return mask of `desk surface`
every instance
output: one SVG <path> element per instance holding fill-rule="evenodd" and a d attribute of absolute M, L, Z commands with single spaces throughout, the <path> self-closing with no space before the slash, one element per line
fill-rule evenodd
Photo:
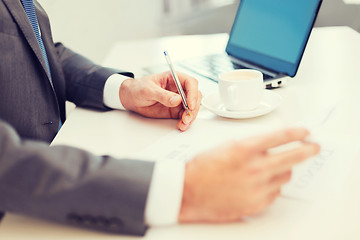
<path fill-rule="evenodd" d="M 296 77 L 288 81 L 287 85 L 276 90 L 284 99 L 282 105 L 270 114 L 258 118 L 242 120 L 232 120 L 219 117 L 201 107 L 199 119 L 204 120 L 242 124 L 247 123 L 270 128 L 278 128 L 295 124 L 307 120 L 316 118 L 329 108 L 335 109 L 323 130 L 328 133 L 329 138 L 340 143 L 360 143 L 360 109 L 356 107 L 360 100 L 360 78 L 358 72 L 360 64 L 360 34 L 346 27 L 314 29 Z M 165 228 L 151 228 L 147 233 L 144 239 L 298 239 L 340 239 L 360 239 L 360 232 L 356 224 L 360 215 L 360 191 L 358 186 L 359 180 L 360 161 L 353 161 L 345 181 L 330 197 L 326 195 L 326 201 L 308 204 L 301 203 L 281 197 L 262 215 L 245 223 L 237 223 L 211 226 L 207 225 L 184 225 Z M 53 144 L 66 144 L 86 149 L 96 154 L 109 154 L 119 157 L 132 155 L 174 130 L 176 126 L 175 120 L 156 120 L 144 118 L 132 113 L 115 111 L 105 112 L 96 112 L 78 108 L 73 111 L 55 140 Z M 114 46 L 103 64 L 110 67 L 121 67 L 142 75 L 141 67 L 152 65 L 163 64 L 162 49 L 167 48 L 175 60 L 199 54 L 223 51 L 227 38 L 226 34 L 203 36 L 183 36 L 132 42 L 121 42 Z M 122 239 L 135 239 L 132 237 L 111 235 L 63 226 L 30 218 L 8 214 L 0 225 L 0 239 Z M 212 83 L 207 84 L 204 79 L 199 79 L 205 92 L 216 89 L 216 84 Z M 360 159 L 358 152 L 356 159 Z"/>

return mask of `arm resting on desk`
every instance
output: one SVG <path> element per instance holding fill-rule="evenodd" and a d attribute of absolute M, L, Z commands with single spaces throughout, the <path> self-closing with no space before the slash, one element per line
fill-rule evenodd
<path fill-rule="evenodd" d="M 109 68 L 105 68 L 95 64 L 86 58 L 78 54 L 67 48 L 62 43 L 56 43 L 55 45 L 58 57 L 65 76 L 66 82 L 66 99 L 74 103 L 78 106 L 102 110 L 109 110 L 103 103 L 103 91 L 105 83 L 110 76 L 116 73 L 129 77 L 134 77 L 133 73 Z"/>
<path fill-rule="evenodd" d="M 153 171 L 153 163 L 130 160 L 117 160 L 110 157 L 98 157 L 78 149 L 63 146 L 49 147 L 45 144 L 28 141 L 22 141 L 8 125 L 0 121 L 0 209 L 4 211 L 28 215 L 67 224 L 104 231 L 128 234 L 141 235 L 145 233 L 144 213 L 148 191 Z"/>

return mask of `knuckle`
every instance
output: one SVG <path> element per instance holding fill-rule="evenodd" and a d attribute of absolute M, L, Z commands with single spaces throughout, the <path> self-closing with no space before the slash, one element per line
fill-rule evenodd
<path fill-rule="evenodd" d="M 285 178 L 284 184 L 288 184 L 286 183 L 290 182 L 291 178 L 291 175 L 287 176 L 286 180 Z"/>
<path fill-rule="evenodd" d="M 150 93 L 149 89 L 145 87 L 142 87 L 139 92 L 141 95 L 142 96 L 148 96 Z"/>
<path fill-rule="evenodd" d="M 196 86 L 198 85 L 198 80 L 196 78 L 189 76 L 185 74 L 185 75 L 190 82 Z"/>
<path fill-rule="evenodd" d="M 165 78 L 169 78 L 172 79 L 172 76 L 171 71 L 166 71 L 165 73 L 164 71 Z"/>
<path fill-rule="evenodd" d="M 196 87 L 197 89 L 198 87 L 198 80 L 196 78 L 192 78 L 194 83 Z"/>
<path fill-rule="evenodd" d="M 258 151 L 258 144 L 254 141 L 242 141 L 242 146 L 246 152 L 249 152 L 254 153 Z"/>
<path fill-rule="evenodd" d="M 187 79 L 194 84 L 198 84 L 198 80 L 192 76 L 182 72 L 179 72 L 178 74 Z"/>
<path fill-rule="evenodd" d="M 242 141 L 243 142 L 238 142 L 237 148 L 239 149 L 237 150 L 243 152 L 241 153 L 249 154 L 253 152 L 254 148 L 254 146 L 252 144 L 248 142 Z"/>
<path fill-rule="evenodd" d="M 256 163 L 250 164 L 250 165 L 247 172 L 248 172 L 248 175 L 252 176 L 256 175 L 257 176 L 262 175 L 266 170 L 266 166 L 263 164 L 259 164 L 257 161 Z"/>
<path fill-rule="evenodd" d="M 286 178 L 286 182 L 289 182 L 291 180 L 293 173 L 292 175 L 292 171 L 289 171 L 287 174 Z"/>
<path fill-rule="evenodd" d="M 284 133 L 285 138 L 290 140 L 295 139 L 296 135 L 293 129 L 286 129 L 285 128 Z"/>
<path fill-rule="evenodd" d="M 251 169 L 251 164 L 255 161 L 251 161 L 254 156 L 256 152 L 252 146 L 245 142 L 243 141 L 231 140 L 227 142 L 227 144 L 228 148 L 235 158 L 239 160 L 243 160 L 242 162 L 247 165 L 248 165 Z M 253 165 L 252 167 L 254 167 L 257 165 Z M 257 166 L 259 167 L 261 167 L 262 166 Z"/>
<path fill-rule="evenodd" d="M 198 90 L 198 95 L 200 102 L 203 97 L 202 93 L 199 91 Z"/>
<path fill-rule="evenodd" d="M 306 152 L 308 151 L 299 151 L 296 155 L 297 160 L 301 160 L 305 159 L 310 155 Z"/>
<path fill-rule="evenodd" d="M 280 180 L 279 178 L 279 185 L 283 185 L 287 183 L 291 180 L 292 175 L 291 172 L 286 173 Z"/>

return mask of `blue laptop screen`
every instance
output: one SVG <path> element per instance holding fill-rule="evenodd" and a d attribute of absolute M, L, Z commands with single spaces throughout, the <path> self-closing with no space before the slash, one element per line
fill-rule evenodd
<path fill-rule="evenodd" d="M 229 54 L 244 60 L 252 62 L 274 71 L 292 76 L 295 75 L 314 22 L 316 17 L 317 11 L 321 0 L 242 0 L 233 26 L 228 45 L 227 50 Z"/>

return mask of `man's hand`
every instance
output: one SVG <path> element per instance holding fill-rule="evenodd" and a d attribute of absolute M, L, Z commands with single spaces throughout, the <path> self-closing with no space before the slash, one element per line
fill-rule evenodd
<path fill-rule="evenodd" d="M 241 220 L 244 216 L 250 216 L 261 212 L 272 203 L 281 192 L 281 187 L 290 180 L 293 166 L 309 157 L 318 153 L 320 148 L 317 144 L 305 142 L 305 137 L 309 135 L 308 131 L 302 128 L 295 128 L 279 131 L 274 133 L 251 138 L 241 141 L 230 142 L 217 148 L 199 155 L 191 161 L 187 163 L 182 204 L 179 216 L 179 222 L 213 222 L 215 223 L 237 221 Z M 297 147 L 290 150 L 275 153 L 268 151 L 272 148 L 288 143 L 300 141 Z"/>
<path fill-rule="evenodd" d="M 175 83 L 170 72 L 164 72 L 166 73 L 157 74 L 138 79 L 129 79 L 124 81 L 120 88 L 119 94 L 121 102 L 126 109 L 136 112 L 146 117 L 157 118 L 168 118 L 179 119 L 177 126 L 181 131 L 187 130 L 196 117 L 199 110 L 202 96 L 198 89 L 197 80 L 187 75 L 181 73 L 177 73 L 185 93 L 188 105 L 191 111 L 191 115 L 187 114 L 182 104 L 181 97 L 177 92 Z"/>

